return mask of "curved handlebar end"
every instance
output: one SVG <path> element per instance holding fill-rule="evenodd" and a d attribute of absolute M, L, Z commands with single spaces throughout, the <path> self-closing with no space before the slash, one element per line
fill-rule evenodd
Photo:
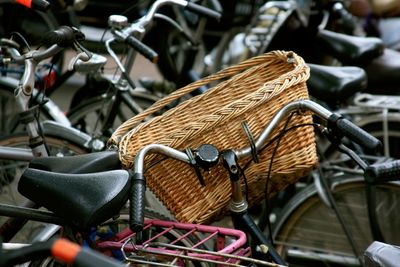
<path fill-rule="evenodd" d="M 157 53 L 151 48 L 146 45 L 134 37 L 132 36 L 128 36 L 125 40 L 126 43 L 136 50 L 142 55 L 153 63 L 157 63 L 158 59 L 159 58 Z"/>
<path fill-rule="evenodd" d="M 144 216 L 145 204 L 144 202 L 145 198 L 146 184 L 145 179 L 143 173 L 134 173 L 132 180 L 132 185 L 130 197 L 130 207 L 129 211 L 130 223 L 130 229 L 135 232 L 139 232 L 143 230 L 144 224 Z"/>

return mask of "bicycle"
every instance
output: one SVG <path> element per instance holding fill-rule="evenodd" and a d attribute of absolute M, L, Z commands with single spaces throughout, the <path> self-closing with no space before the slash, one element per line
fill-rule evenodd
<path fill-rule="evenodd" d="M 115 89 L 116 86 L 111 78 L 106 78 L 99 75 L 99 70 L 103 67 L 106 62 L 106 58 L 94 53 L 89 62 L 77 64 L 75 69 L 68 69 L 60 75 L 54 62 L 46 63 L 41 64 L 36 70 L 44 68 L 37 76 L 41 76 L 35 85 L 39 88 L 35 90 L 31 100 L 34 105 L 42 105 L 42 120 L 49 119 L 59 122 L 67 126 L 71 126 L 70 120 L 66 116 L 49 97 L 53 93 L 63 85 L 71 76 L 77 72 L 81 74 L 87 75 L 87 81 L 84 89 L 89 89 L 93 86 L 95 87 L 100 86 L 105 87 L 98 94 L 100 99 L 105 99 L 100 95 L 111 88 Z M 4 75 L 0 80 L 1 81 L 2 109 L 5 111 L 1 113 L 3 117 L 2 132 L 5 134 L 10 133 L 16 130 L 18 126 L 18 121 L 15 109 L 15 105 L 13 105 L 13 91 L 17 84 L 20 77 L 13 79 L 12 73 L 24 73 L 18 66 L 9 66 L 8 62 L 2 67 L 2 74 Z M 155 97 L 152 97 L 139 89 L 139 93 L 136 91 L 129 93 L 124 93 L 122 98 L 124 103 L 128 103 L 127 108 L 121 107 L 121 112 L 129 113 L 126 116 L 139 113 L 144 108 L 139 105 L 146 107 L 155 101 Z M 8 45 L 12 44 L 19 47 L 17 43 L 10 40 L 3 40 Z M 51 59 L 57 60 L 61 53 L 59 53 Z M 40 45 L 42 45 L 47 41 L 44 37 Z M 51 14 L 37 13 L 46 17 Z M 61 61 L 59 69 L 63 67 Z M 114 126 L 119 124 L 117 120 Z M 108 91 L 108 95 L 113 94 Z M 133 97 L 139 98 L 137 101 Z"/>
<path fill-rule="evenodd" d="M 95 143 L 91 143 L 90 137 L 74 129 L 52 122 L 38 123 L 38 106 L 30 107 L 30 100 L 33 94 L 34 76 L 36 66 L 39 62 L 52 56 L 65 49 L 65 46 L 72 46 L 76 48 L 79 53 L 72 59 L 73 66 L 78 67 L 77 61 L 81 59 L 86 60 L 90 58 L 91 54 L 77 43 L 83 38 L 80 32 L 68 27 L 62 27 L 56 31 L 48 33 L 48 37 L 56 43 L 44 51 L 32 50 L 26 54 L 20 55 L 16 49 L 12 47 L 3 47 L 8 51 L 10 56 L 17 62 L 25 64 L 24 73 L 20 82 L 16 88 L 15 93 L 17 108 L 20 114 L 21 120 L 26 126 L 26 133 L 16 134 L 2 138 L 0 142 L 1 168 L 1 191 L 2 201 L 12 204 L 18 203 L 26 200 L 17 194 L 16 187 L 21 171 L 27 164 L 31 160 L 35 157 L 45 157 L 50 154 L 61 156 L 86 153 L 91 148 L 95 147 Z M 13 234 L 7 236 L 3 235 L 2 238 L 6 241 L 12 238 Z M 25 203 L 29 206 L 35 206 L 31 203 Z M 24 225 L 15 221 L 15 225 Z M 26 149 L 29 144 L 30 148 Z"/>
<path fill-rule="evenodd" d="M 161 0 L 153 2 L 148 12 L 133 23 L 128 23 L 127 17 L 116 15 L 110 16 L 108 21 L 113 37 L 105 41 L 105 45 L 108 53 L 112 58 L 116 64 L 121 74 L 115 81 L 108 82 L 111 88 L 104 93 L 104 91 L 92 86 L 88 88 L 84 87 L 77 92 L 72 101 L 68 117 L 71 121 L 73 126 L 87 133 L 93 133 L 97 136 L 102 136 L 109 137 L 115 128 L 132 116 L 139 113 L 159 99 L 156 93 L 144 92 L 139 89 L 137 83 L 133 81 L 129 75 L 135 60 L 136 54 L 138 52 L 151 61 L 155 63 L 158 59 L 157 53 L 141 41 L 144 37 L 154 19 L 161 19 L 179 31 L 189 41 L 194 42 L 191 38 L 180 25 L 170 18 L 157 12 L 162 6 L 182 7 L 186 10 L 191 11 L 202 16 L 218 19 L 220 14 L 210 9 L 191 2 L 171 0 Z M 128 45 L 128 50 L 126 54 L 126 62 L 123 64 L 111 46 L 116 43 L 124 43 Z M 108 79 L 96 77 L 92 82 L 101 84 Z M 127 113 L 127 111 L 135 111 L 132 113 Z M 128 108 L 121 107 L 122 104 Z"/>
<path fill-rule="evenodd" d="M 135 166 L 132 175 L 125 171 L 110 171 L 102 173 L 86 174 L 64 174 L 52 172 L 50 167 L 58 165 L 52 162 L 52 158 L 35 159 L 34 165 L 26 170 L 20 182 L 19 191 L 35 202 L 41 204 L 52 212 L 31 211 L 15 207 L 10 208 L 0 205 L 0 214 L 12 213 L 12 215 L 36 220 L 39 218 L 61 224 L 65 223 L 73 226 L 77 229 L 86 229 L 84 236 L 88 237 L 88 230 L 91 225 L 96 225 L 116 214 L 128 198 L 130 199 L 129 220 L 131 231 L 116 243 L 104 243 L 104 248 L 111 249 L 125 247 L 128 251 L 132 250 L 127 237 L 132 237 L 139 245 L 141 238 L 136 235 L 148 226 L 148 221 L 144 222 L 144 204 L 143 199 L 145 190 L 144 167 L 144 157 L 149 154 L 162 154 L 186 163 L 190 165 L 192 161 L 186 153 L 164 145 L 152 144 L 142 148 L 138 153 L 135 159 Z M 247 203 L 241 191 L 240 174 L 236 159 L 244 157 L 251 157 L 251 147 L 246 147 L 241 149 L 227 150 L 220 154 L 230 175 L 232 190 L 232 196 L 230 208 L 235 225 L 244 232 L 249 233 L 256 245 L 253 249 L 254 252 L 259 245 L 258 251 L 262 254 L 260 259 L 272 259 L 280 264 L 286 264 L 275 251 L 268 240 L 257 227 L 247 212 Z M 335 130 L 362 144 L 378 146 L 380 142 L 345 119 L 335 115 L 321 106 L 311 101 L 301 100 L 289 104 L 277 113 L 272 121 L 264 130 L 255 142 L 256 150 L 260 150 L 275 127 L 292 112 L 309 110 L 326 120 L 331 122 L 327 127 Z M 196 149 L 196 158 L 200 168 L 206 166 L 212 169 L 212 165 L 217 163 L 220 157 L 217 149 L 209 144 Z M 90 155 L 77 156 L 81 160 L 74 160 L 75 157 L 66 157 L 63 162 L 72 170 L 80 163 L 85 162 L 84 158 Z M 81 195 L 87 204 L 79 207 L 77 195 Z M 389 166 L 384 165 L 379 168 L 393 169 L 394 165 Z M 92 184 L 95 179 L 98 187 L 84 186 Z M 65 192 L 66 183 L 70 184 L 71 189 Z M 29 190 L 33 186 L 37 187 L 36 191 Z M 166 223 L 166 228 L 171 227 L 171 224 Z M 81 191 L 91 190 L 90 194 Z M 62 159 L 56 159 L 60 165 Z M 104 195 L 111 195 L 106 200 Z M 76 209 L 69 209 L 71 204 Z M 110 193 L 111 188 L 116 189 Z M 51 171 L 42 170 L 46 168 Z M 188 228 L 193 229 L 193 225 Z"/>

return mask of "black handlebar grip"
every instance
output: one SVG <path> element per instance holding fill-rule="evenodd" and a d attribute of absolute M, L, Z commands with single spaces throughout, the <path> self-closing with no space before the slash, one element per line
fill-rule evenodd
<path fill-rule="evenodd" d="M 77 40 L 76 37 L 76 31 L 72 28 L 68 26 L 61 26 L 56 30 L 50 31 L 45 34 L 43 38 L 43 42 L 49 45 L 57 44 L 58 46 L 63 47 L 70 47 Z"/>
<path fill-rule="evenodd" d="M 31 8 L 39 11 L 47 11 L 50 7 L 50 3 L 48 1 L 42 0 L 32 0 L 31 4 Z"/>
<path fill-rule="evenodd" d="M 145 179 L 143 173 L 135 173 L 133 176 L 131 192 L 130 197 L 130 208 L 129 212 L 130 222 L 130 229 L 135 232 L 139 232 L 143 230 L 144 222 L 145 198 L 146 184 Z"/>
<path fill-rule="evenodd" d="M 377 164 L 371 165 L 366 168 L 364 176 L 366 181 L 371 184 L 377 184 L 392 181 L 400 180 L 400 160 L 395 160 L 397 161 L 388 162 Z"/>
<path fill-rule="evenodd" d="M 382 145 L 380 141 L 376 138 L 350 121 L 335 114 L 328 119 L 335 124 L 337 128 L 342 134 L 363 147 L 374 152 L 378 152 L 381 148 Z"/>
<path fill-rule="evenodd" d="M 125 41 L 126 43 L 136 50 L 146 58 L 152 62 L 152 63 L 156 63 L 158 60 L 158 55 L 154 50 L 143 43 L 134 37 L 132 36 L 130 36 L 125 39 Z"/>
<path fill-rule="evenodd" d="M 185 9 L 189 10 L 200 15 L 204 16 L 218 20 L 220 20 L 221 16 L 221 13 L 218 12 L 203 6 L 191 2 L 187 2 L 189 3 L 185 6 Z"/>
<path fill-rule="evenodd" d="M 50 4 L 48 1 L 44 0 L 16 0 L 16 2 L 29 8 L 39 11 L 46 11 L 50 8 Z"/>

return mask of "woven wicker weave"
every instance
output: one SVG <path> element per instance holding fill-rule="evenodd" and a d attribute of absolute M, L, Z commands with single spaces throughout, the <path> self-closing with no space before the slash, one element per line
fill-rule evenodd
<path fill-rule="evenodd" d="M 256 139 L 276 112 L 287 103 L 300 99 L 308 99 L 306 81 L 309 76 L 309 70 L 302 58 L 291 52 L 273 51 L 228 68 L 178 90 L 172 94 L 156 103 L 146 111 L 132 118 L 119 127 L 110 139 L 110 143 L 119 144 L 120 158 L 125 168 L 131 168 L 137 151 L 145 145 L 153 143 L 164 144 L 182 150 L 189 147 L 194 149 L 205 143 L 213 144 L 220 150 L 231 148 L 242 148 L 250 145 L 241 123 L 246 121 L 253 135 Z M 204 223 L 225 212 L 230 196 L 230 183 L 227 172 L 220 164 L 203 174 L 207 186 L 201 186 L 191 166 L 171 159 L 167 159 L 159 162 L 147 170 L 146 175 L 148 186 L 176 217 L 179 221 L 188 222 Z M 269 192 L 277 192 L 306 175 L 314 168 L 317 162 L 313 128 L 309 127 L 300 127 L 287 133 L 281 140 L 273 162 L 272 175 L 269 184 Z M 250 203 L 259 202 L 265 195 L 265 187 L 270 158 L 274 148 L 273 144 L 259 153 L 260 163 L 252 163 L 245 173 L 248 182 Z M 153 115 L 171 102 L 203 85 L 218 83 L 205 93 L 185 101 L 160 116 Z M 287 127 L 312 122 L 311 116 L 294 115 Z M 146 162 L 150 163 L 158 160 L 161 156 L 149 156 Z M 248 159 L 238 162 L 243 166 Z M 277 135 L 279 128 L 272 135 Z M 285 122 L 281 122 L 281 130 Z"/>

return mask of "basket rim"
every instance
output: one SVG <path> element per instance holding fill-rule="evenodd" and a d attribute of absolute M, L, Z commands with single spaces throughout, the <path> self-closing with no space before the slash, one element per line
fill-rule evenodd
<path fill-rule="evenodd" d="M 261 64 L 263 65 L 268 64 L 267 60 L 273 57 L 289 64 L 293 64 L 294 68 L 282 75 L 286 77 L 291 76 L 296 76 L 292 74 L 301 73 L 300 70 L 305 69 L 305 75 L 304 80 L 308 79 L 309 75 L 309 69 L 302 58 L 292 51 L 275 50 L 256 57 L 251 58 L 236 65 L 227 68 L 177 90 L 168 96 L 158 101 L 142 113 L 137 115 L 126 121 L 115 130 L 108 142 L 109 145 L 118 145 L 126 135 L 131 135 L 134 131 L 158 120 L 177 112 L 178 108 L 183 108 L 187 105 L 195 103 L 214 94 L 216 90 L 213 90 L 215 86 L 206 91 L 205 93 L 191 98 L 183 102 L 176 107 L 167 111 L 161 115 L 155 116 L 144 122 L 144 120 L 167 105 L 171 102 L 203 85 L 228 77 L 229 81 L 233 77 L 237 75 L 239 76 L 253 72 Z M 282 77 L 278 77 L 270 81 L 267 83 L 278 85 L 277 81 Z M 245 99 L 251 98 L 249 96 L 256 94 L 258 90 L 247 95 Z M 238 99 L 230 103 L 238 103 L 242 99 Z M 261 87 L 265 88 L 267 82 Z M 240 69 L 235 69 L 238 65 Z M 225 83 L 228 81 L 223 81 L 220 83 Z"/>

